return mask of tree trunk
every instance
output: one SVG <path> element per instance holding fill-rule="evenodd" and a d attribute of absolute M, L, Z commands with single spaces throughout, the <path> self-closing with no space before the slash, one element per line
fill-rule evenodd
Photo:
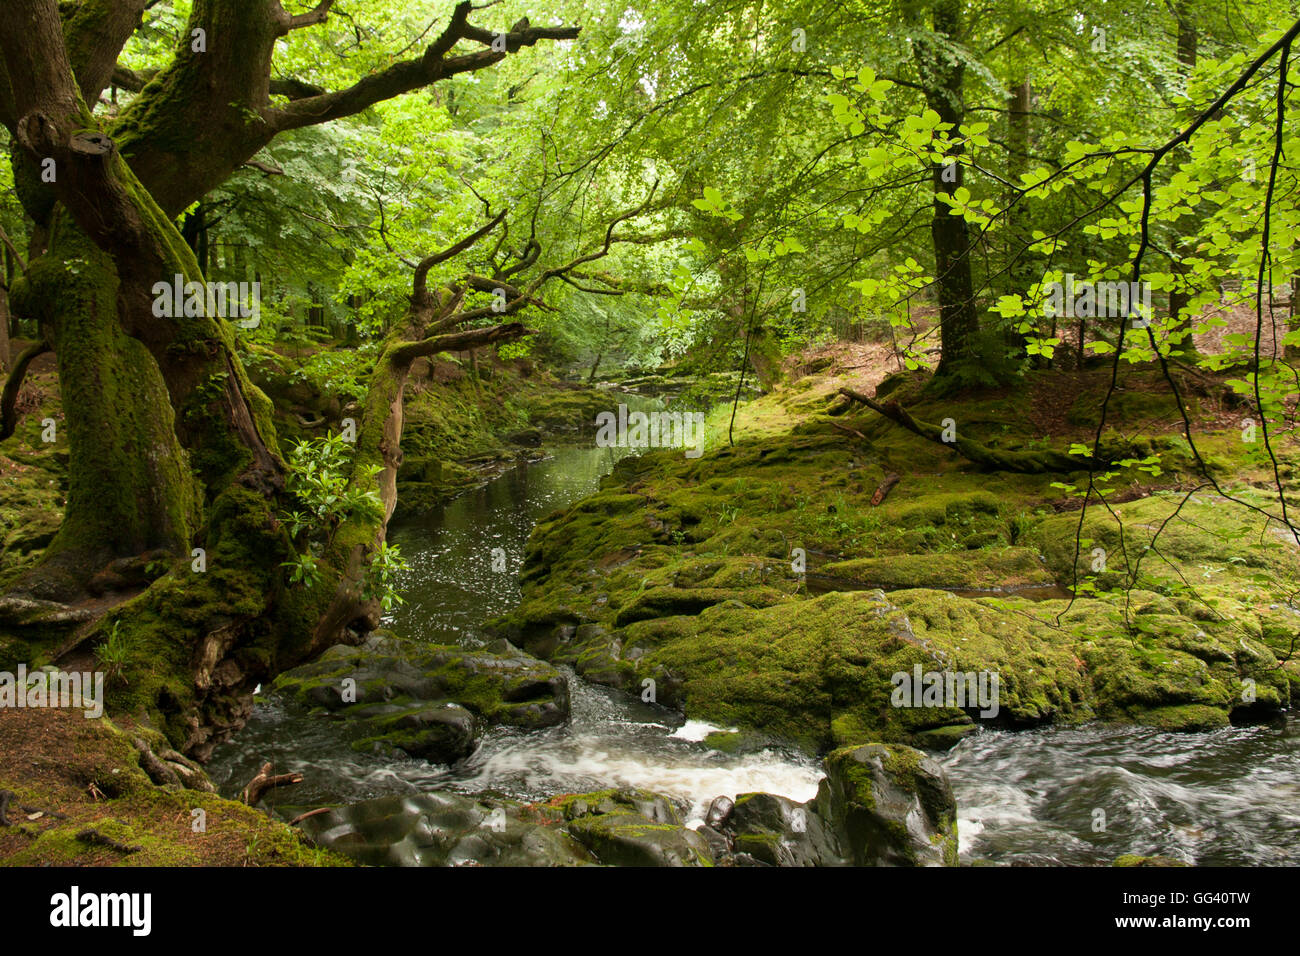
<path fill-rule="evenodd" d="M 1186 358 L 1193 357 L 1197 350 L 1193 339 L 1191 318 L 1186 312 L 1191 295 L 1189 290 L 1175 289 L 1169 292 L 1169 312 L 1171 335 L 1183 335 L 1181 342 L 1173 349 L 1172 354 Z M 1178 21 L 1177 58 L 1189 78 L 1197 63 L 1198 35 L 1189 3 L 1185 0 L 1180 0 L 1173 8 Z M 1171 272 L 1180 277 L 1186 277 L 1191 271 L 1177 256 L 1177 244 L 1175 244 Z M 1196 113 L 1193 107 L 1191 113 Z"/>
<path fill-rule="evenodd" d="M 1012 195 L 1008 193 L 1006 199 L 1006 225 L 1008 240 L 1006 247 L 1006 255 L 1010 264 L 1005 274 L 1004 293 L 1025 295 L 1035 280 L 1036 258 L 1029 252 L 1031 233 L 1025 205 L 1014 203 Z M 1032 108 L 1032 88 L 1029 80 L 1025 78 L 1010 87 L 1011 101 L 1009 115 L 1008 156 L 1008 180 L 1018 183 L 1029 167 L 1030 131 L 1030 112 Z M 1013 348 L 1022 353 L 1027 351 L 1027 335 L 1009 327 L 1007 334 Z M 1041 363 L 1041 356 L 1033 356 L 1036 366 Z"/>
<path fill-rule="evenodd" d="M 0 369 L 7 372 L 10 366 L 11 360 L 10 329 L 10 312 L 8 298 L 8 286 L 0 281 Z"/>
<path fill-rule="evenodd" d="M 111 258 L 89 241 L 74 224 L 66 221 L 56 227 L 50 252 L 32 262 L 25 286 L 20 285 L 24 313 L 35 317 L 56 355 L 65 421 L 56 426 L 67 430 L 60 443 L 75 450 L 69 460 L 69 490 L 64 521 L 39 566 L 16 584 L 15 591 L 50 600 L 73 600 L 82 592 L 89 578 L 114 559 L 163 548 L 175 554 L 186 553 L 199 520 L 201 502 L 187 456 L 177 438 L 169 393 L 156 364 L 142 344 L 124 333 L 117 316 L 119 282 Z"/>
<path fill-rule="evenodd" d="M 937 164 L 931 172 L 935 199 L 931 231 L 940 317 L 941 358 L 935 376 L 949 375 L 954 368 L 973 360 L 973 340 L 979 329 L 978 314 L 974 297 L 969 230 L 964 217 L 951 215 L 951 206 L 938 197 L 951 196 L 963 183 L 963 166 L 957 161 L 962 150 L 957 148 L 948 165 Z M 964 116 L 963 96 L 964 64 L 929 40 L 918 38 L 913 47 L 928 106 L 938 114 L 942 122 L 953 124 L 950 133 L 954 135 Z M 936 0 L 933 6 L 933 31 L 954 44 L 963 39 L 960 0 Z"/>

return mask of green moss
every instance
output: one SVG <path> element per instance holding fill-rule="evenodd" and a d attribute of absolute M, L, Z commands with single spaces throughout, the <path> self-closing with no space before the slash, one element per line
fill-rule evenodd
<path fill-rule="evenodd" d="M 1 862 L 9 866 L 88 865 L 157 866 L 248 865 L 331 866 L 349 864 L 333 852 L 316 849 L 295 830 L 254 809 L 207 792 L 192 790 L 163 790 L 152 783 L 141 768 L 132 737 L 143 737 L 156 746 L 162 743 L 161 735 L 143 726 L 125 731 L 106 718 L 90 721 L 51 711 L 24 715 L 19 725 L 6 724 L 12 742 L 25 748 L 28 758 L 0 758 L 0 788 L 14 791 L 17 804 L 35 807 L 41 816 L 22 820 L 10 834 Z M 128 853 L 92 842 L 83 836 L 88 830 L 134 850 Z M 57 752 L 61 758 L 54 764 L 47 757 Z"/>
<path fill-rule="evenodd" d="M 574 665 L 587 677 L 637 693 L 653 679 L 659 700 L 694 716 L 818 748 L 877 740 L 910 740 L 929 747 L 948 747 L 973 727 L 972 715 L 950 708 L 897 708 L 890 705 L 891 676 L 921 663 L 926 670 L 991 671 L 1000 676 L 998 724 L 1017 727 L 1101 718 L 1161 725 L 1207 726 L 1279 713 L 1300 683 L 1300 664 L 1280 664 L 1295 628 L 1278 585 L 1296 576 L 1294 555 L 1280 538 L 1198 496 L 1163 530 L 1170 554 L 1149 552 L 1142 565 L 1154 575 L 1129 597 L 1085 592 L 1073 603 L 994 596 L 1026 587 L 1042 598 L 1072 579 L 1075 512 L 1052 513 L 1068 503 L 1054 476 L 975 471 L 956 456 L 864 411 L 850 421 L 868 439 L 864 444 L 829 425 L 833 384 L 811 381 L 799 391 L 780 390 L 741 407 L 733 446 L 714 442 L 701 460 L 657 452 L 620 461 L 597 494 L 539 523 L 526 547 L 522 603 L 494 626 L 535 653 Z M 1026 391 L 964 400 L 958 427 L 990 447 L 1028 452 L 1060 445 L 1031 435 L 1035 399 Z M 1160 496 L 1113 506 L 1125 523 L 1131 561 L 1179 499 Z M 1105 507 L 1089 511 L 1081 568 L 1093 560 L 1092 547 L 1107 546 L 1111 569 L 1125 565 Z M 1160 435 L 1114 443 L 1128 451 L 1170 453 L 1177 443 Z M 881 505 L 871 506 L 871 495 L 889 471 L 903 476 Z M 866 594 L 822 593 L 875 586 L 891 589 L 884 604 Z M 940 421 L 943 399 L 918 411 Z"/>
<path fill-rule="evenodd" d="M 1034 549 L 1020 547 L 1004 547 L 968 552 L 900 555 L 878 558 L 862 558 L 824 564 L 818 572 L 857 585 L 892 590 L 922 587 L 948 589 L 1011 589 L 1055 585 L 1055 578 Z"/>

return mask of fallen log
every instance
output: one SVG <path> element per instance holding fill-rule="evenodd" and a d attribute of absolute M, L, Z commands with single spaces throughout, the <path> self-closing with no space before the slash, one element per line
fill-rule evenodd
<path fill-rule="evenodd" d="M 951 448 L 961 456 L 987 470 L 1030 474 L 1059 473 L 1066 474 L 1079 471 L 1092 471 L 1105 467 L 1107 463 L 1088 456 L 1079 456 L 1053 451 L 1019 452 L 997 450 L 957 434 L 952 441 L 944 441 L 942 427 L 916 419 L 895 401 L 880 403 L 861 393 L 848 388 L 840 388 L 839 393 L 852 400 L 868 407 L 909 431 L 929 441 Z"/>
<path fill-rule="evenodd" d="M 871 503 L 873 507 L 881 504 L 890 491 L 901 479 L 901 475 L 894 473 L 889 473 L 882 481 L 872 496 Z"/>

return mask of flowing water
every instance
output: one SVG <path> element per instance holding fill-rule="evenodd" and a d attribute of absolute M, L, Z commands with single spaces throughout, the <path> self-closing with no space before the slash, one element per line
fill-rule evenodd
<path fill-rule="evenodd" d="M 1300 724 L 1293 720 L 1283 727 L 1235 728 L 1207 734 L 1168 734 L 1141 728 L 1102 727 L 1024 732 L 979 732 L 941 758 L 957 794 L 962 858 L 1024 864 L 1106 864 L 1123 853 L 1162 854 L 1207 864 L 1300 864 Z M 302 770 L 307 780 L 276 798 L 298 805 L 351 802 L 383 794 L 443 789 L 473 792 L 489 789 L 525 800 L 623 785 L 643 787 L 689 800 L 697 820 L 715 795 L 764 790 L 802 801 L 814 796 L 821 773 L 815 758 L 777 749 L 746 755 L 724 755 L 700 743 L 710 728 L 632 696 L 587 684 L 569 674 L 573 715 L 567 726 L 526 734 L 499 727 L 488 732 L 475 755 L 453 768 L 357 753 L 340 743 L 331 721 L 293 713 L 274 695 L 261 695 L 249 726 L 216 754 L 209 770 L 222 793 L 236 793 L 265 760 L 275 760 L 277 771 Z M 411 566 L 400 587 L 405 600 L 386 623 L 404 637 L 440 643 L 482 644 L 481 622 L 511 608 L 520 599 L 516 579 L 528 533 L 539 519 L 592 493 L 624 450 L 565 446 L 541 461 L 523 465 L 419 518 L 395 523 L 390 532 Z"/>

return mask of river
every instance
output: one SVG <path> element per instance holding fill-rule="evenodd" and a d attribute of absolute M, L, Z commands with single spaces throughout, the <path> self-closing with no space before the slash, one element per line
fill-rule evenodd
<path fill-rule="evenodd" d="M 1300 863 L 1300 725 L 1292 718 L 1285 726 L 1236 728 L 1205 734 L 1168 734 L 1144 728 L 1104 726 L 1011 733 L 980 731 L 940 757 L 957 794 L 961 859 L 1025 865 L 1099 865 L 1125 853 L 1162 854 L 1205 865 Z M 249 726 L 215 754 L 209 769 L 222 794 L 236 794 L 265 760 L 274 760 L 278 771 L 301 770 L 307 779 L 283 798 L 299 805 L 351 802 L 383 794 L 442 789 L 472 792 L 490 789 L 527 800 L 617 786 L 641 786 L 688 800 L 698 820 L 714 795 L 764 790 L 802 801 L 814 796 L 821 774 L 817 760 L 802 753 L 778 750 L 727 756 L 700 744 L 709 727 L 622 693 L 587 684 L 570 674 L 572 717 L 566 726 L 528 735 L 499 727 L 490 731 L 475 754 L 453 768 L 352 752 L 337 740 L 330 721 L 291 712 L 276 695 L 260 694 Z M 479 623 L 511 608 L 520 598 L 516 579 L 528 534 L 539 519 L 592 493 L 623 451 L 588 447 L 559 447 L 543 460 L 519 466 L 417 519 L 395 522 L 389 532 L 411 565 L 399 587 L 405 600 L 385 623 L 401 636 L 441 643 L 482 644 Z"/>

